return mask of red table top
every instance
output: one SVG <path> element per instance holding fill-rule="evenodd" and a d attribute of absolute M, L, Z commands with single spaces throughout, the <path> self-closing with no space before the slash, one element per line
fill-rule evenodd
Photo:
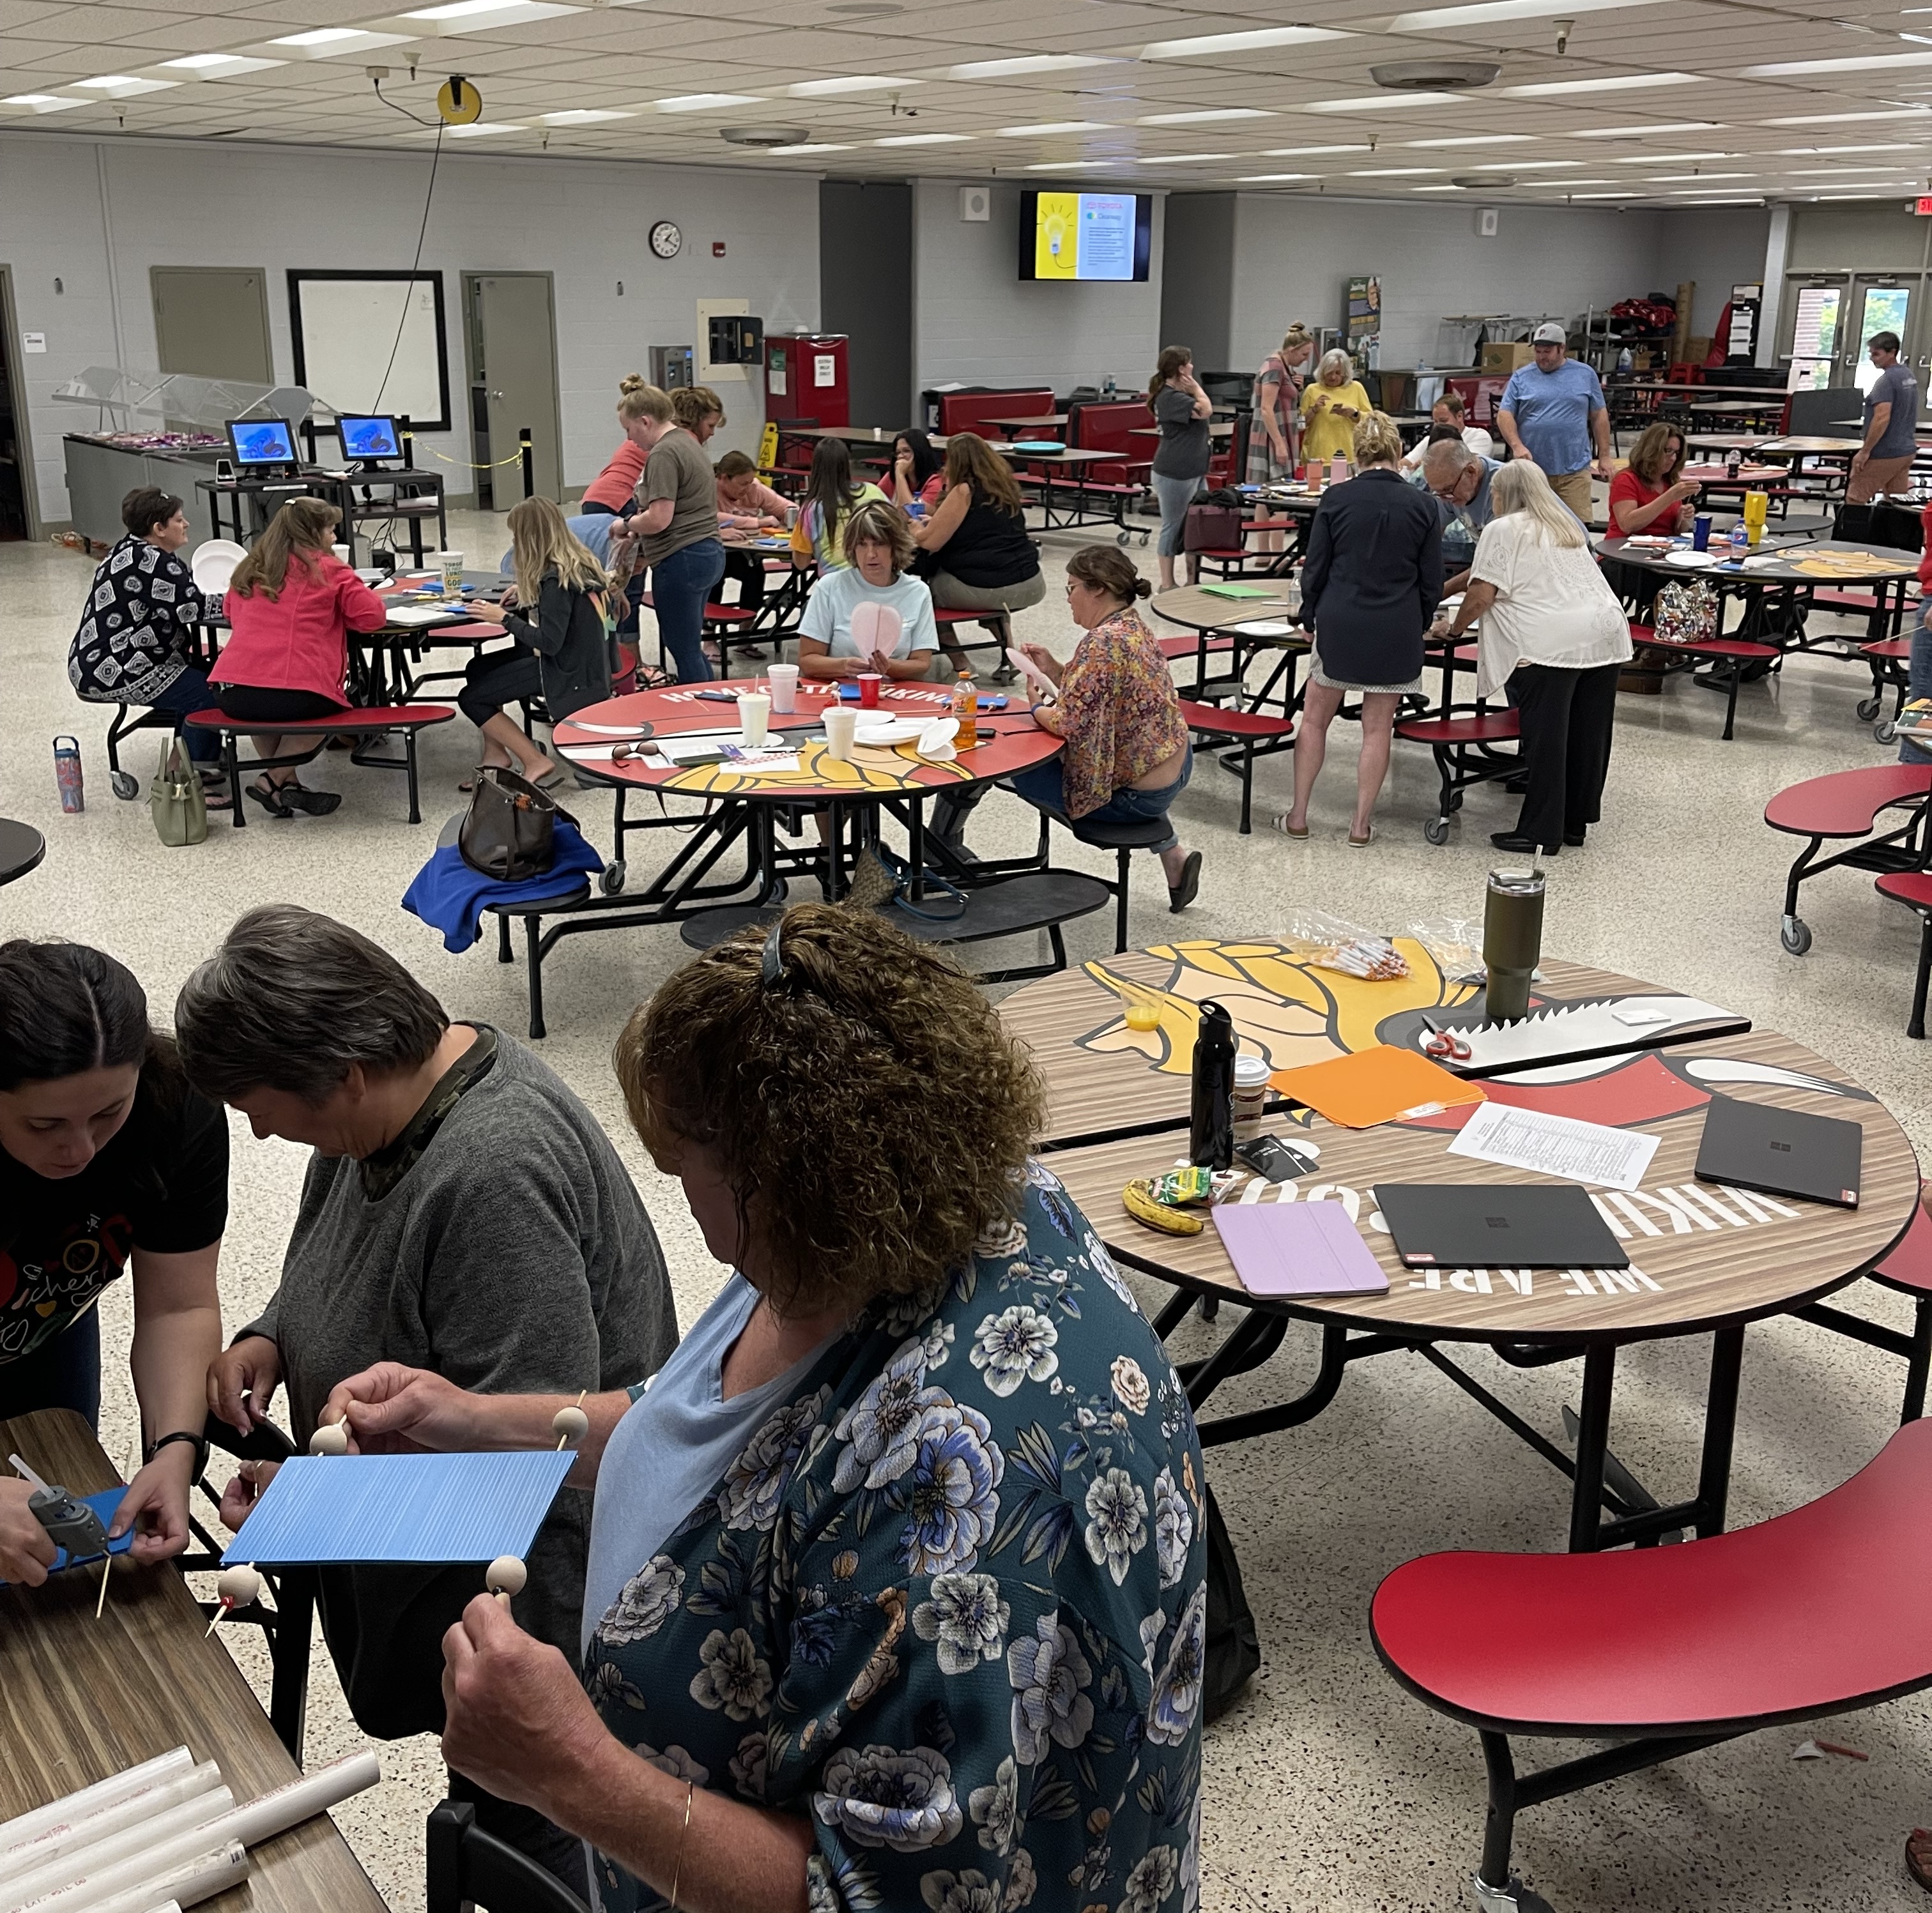
<path fill-rule="evenodd" d="M 595 778 L 644 787 L 737 799 L 842 800 L 930 790 L 1004 777 L 1052 759 L 1061 748 L 1060 739 L 1031 722 L 1029 704 L 1016 697 L 1006 711 L 980 715 L 979 744 L 949 763 L 920 760 L 914 743 L 856 748 L 850 760 L 834 760 L 822 738 L 803 742 L 796 769 L 740 769 L 723 763 L 671 768 L 646 757 L 620 762 L 586 754 L 625 741 L 612 728 L 648 723 L 656 734 L 736 729 L 736 712 L 730 705 L 674 687 L 638 692 L 584 709 L 554 727 L 554 741 L 566 757 Z M 950 692 L 938 685 L 909 684 L 882 688 L 880 709 L 901 716 L 931 718 L 950 715 Z M 801 680 L 795 713 L 771 715 L 771 733 L 818 727 L 836 687 Z M 769 690 L 766 680 L 733 679 L 730 688 Z"/>

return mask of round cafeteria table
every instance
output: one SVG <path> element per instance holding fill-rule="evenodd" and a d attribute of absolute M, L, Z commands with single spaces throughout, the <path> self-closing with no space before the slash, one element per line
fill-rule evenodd
<path fill-rule="evenodd" d="M 818 877 L 822 867 L 816 835 L 807 850 L 782 848 L 777 834 L 782 813 L 823 810 L 832 854 L 823 866 L 828 894 L 836 900 L 848 884 L 847 858 L 878 839 L 883 816 L 892 814 L 906 829 L 909 870 L 926 871 L 924 800 L 946 790 L 1003 778 L 1050 760 L 1062 748 L 1058 738 L 1036 726 L 1024 703 L 979 717 L 979 744 L 946 763 L 921 759 L 914 742 L 856 748 L 850 760 L 834 760 L 823 735 L 823 715 L 835 688 L 801 681 L 796 713 L 771 716 L 771 735 L 800 734 L 796 766 L 669 765 L 655 757 L 614 754 L 627 743 L 700 731 L 738 736 L 733 703 L 676 687 L 638 692 L 586 708 L 554 727 L 554 744 L 583 775 L 619 788 L 618 856 L 627 831 L 656 827 L 669 818 L 626 823 L 622 802 L 631 790 L 706 799 L 676 856 L 637 895 L 593 898 L 558 931 L 680 921 L 686 940 L 703 948 L 782 904 L 788 877 Z M 933 899 L 929 917 L 902 913 L 902 928 L 951 943 L 1048 928 L 1059 952 L 1058 925 L 1106 904 L 1112 892 L 1096 878 L 1034 867 L 1014 873 L 994 867 L 988 880 L 967 886 L 963 910 L 949 897 Z M 881 690 L 883 714 L 925 720 L 950 715 L 950 694 L 935 686 L 905 683 Z M 724 852 L 740 837 L 747 846 L 743 874 L 706 883 Z M 730 691 L 769 688 L 765 680 L 734 680 Z"/>
<path fill-rule="evenodd" d="M 14 820 L 0 818 L 0 888 L 29 874 L 44 860 L 46 847 L 44 836 L 34 827 Z"/>
<path fill-rule="evenodd" d="M 1199 1297 L 1238 1302 L 1247 1313 L 1214 1354 L 1184 1375 L 1197 1411 L 1222 1381 L 1265 1362 L 1297 1320 L 1321 1329 L 1319 1375 L 1298 1399 L 1202 1424 L 1208 1447 L 1299 1425 L 1333 1401 L 1350 1362 L 1397 1350 L 1420 1354 L 1574 1480 L 1569 1545 L 1583 1550 L 1723 1529 L 1742 1348 L 1748 1324 L 1804 1307 L 1863 1275 L 1904 1237 L 1919 1199 L 1919 1172 L 1909 1139 L 1884 1106 L 1838 1068 L 1788 1038 L 1616 973 L 1546 958 L 1533 1009 L 1653 997 L 1672 1020 L 1628 1039 L 1660 1046 L 1492 1078 L 1484 1087 L 1494 1100 L 1655 1135 L 1660 1144 L 1636 1192 L 1602 1192 L 1599 1204 L 1633 1258 L 1628 1270 L 1411 1270 L 1401 1264 L 1373 1203 L 1377 1180 L 1472 1183 L 1548 1180 L 1445 1152 L 1466 1108 L 1358 1131 L 1337 1128 L 1302 1108 L 1278 1110 L 1267 1129 L 1318 1151 L 1317 1170 L 1279 1198 L 1340 1201 L 1390 1279 L 1386 1295 L 1262 1302 L 1246 1295 L 1211 1225 L 1199 1236 L 1168 1236 L 1132 1219 L 1119 1198 L 1129 1179 L 1162 1171 L 1185 1154 L 1192 1038 L 1202 998 L 1226 1006 L 1244 1044 L 1280 1069 L 1329 1060 L 1381 1042 L 1414 1048 L 1426 1036 L 1424 1015 L 1468 1002 L 1478 987 L 1409 937 L 1396 939 L 1411 975 L 1373 983 L 1316 967 L 1285 940 L 1181 941 L 1099 961 L 1016 992 L 1000 1006 L 1007 1026 L 1030 1044 L 1049 1088 L 1046 1158 L 1116 1259 L 1174 1288 L 1155 1326 L 1165 1336 Z M 1860 1206 L 1850 1210 L 1699 1183 L 1694 1171 L 1706 1104 L 1718 1093 L 1858 1122 L 1864 1131 Z M 1706 1333 L 1714 1334 L 1699 1486 L 1690 1501 L 1660 1510 L 1606 1450 L 1618 1348 L 1632 1342 Z M 1518 1366 L 1583 1357 L 1582 1402 L 1574 1462 L 1442 1351 L 1454 1342 L 1486 1344 Z M 1123 1013 L 1136 1000 L 1157 1011 L 1157 1027 L 1136 1032 Z"/>

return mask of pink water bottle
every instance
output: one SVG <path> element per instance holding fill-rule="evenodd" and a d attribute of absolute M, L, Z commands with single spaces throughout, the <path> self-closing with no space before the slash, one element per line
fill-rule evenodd
<path fill-rule="evenodd" d="M 1331 458 L 1329 475 L 1330 484 L 1336 484 L 1346 481 L 1348 477 L 1348 462 L 1345 454 L 1338 450 Z"/>
<path fill-rule="evenodd" d="M 62 811 L 68 814 L 82 814 L 85 808 L 82 765 L 78 740 L 71 736 L 61 736 L 53 739 L 53 751 L 57 784 Z"/>

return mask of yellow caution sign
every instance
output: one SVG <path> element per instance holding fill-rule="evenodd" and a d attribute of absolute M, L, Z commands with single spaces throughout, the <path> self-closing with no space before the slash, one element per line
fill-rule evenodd
<path fill-rule="evenodd" d="M 761 469 L 769 470 L 776 466 L 778 444 L 778 429 L 775 421 L 767 421 L 764 426 L 759 447 L 758 463 Z"/>
<path fill-rule="evenodd" d="M 482 112 L 482 100 L 475 85 L 464 76 L 452 75 L 440 89 L 436 98 L 439 114 L 446 124 L 453 126 L 467 125 L 478 121 Z"/>

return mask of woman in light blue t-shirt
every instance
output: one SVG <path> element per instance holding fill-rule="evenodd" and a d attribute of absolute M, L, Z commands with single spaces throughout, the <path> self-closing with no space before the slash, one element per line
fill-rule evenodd
<path fill-rule="evenodd" d="M 821 680 L 854 676 L 861 670 L 878 670 L 896 680 L 928 677 L 939 642 L 930 592 L 924 581 L 904 571 L 915 549 L 909 523 L 900 508 L 881 499 L 858 505 L 846 519 L 842 539 L 848 566 L 823 576 L 814 588 L 801 619 L 799 662 L 802 676 Z M 854 634 L 854 614 L 866 603 L 889 607 L 898 614 L 902 629 L 887 656 L 864 656 Z"/>

